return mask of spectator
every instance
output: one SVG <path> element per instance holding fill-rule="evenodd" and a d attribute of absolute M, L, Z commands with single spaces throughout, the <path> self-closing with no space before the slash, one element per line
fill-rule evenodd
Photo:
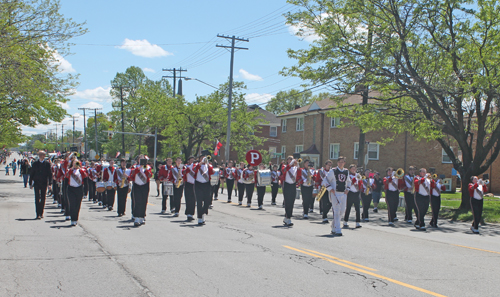
<path fill-rule="evenodd" d="M 23 177 L 24 187 L 25 189 L 27 187 L 30 171 L 31 167 L 27 159 L 24 159 L 20 167 L 20 173 Z"/>

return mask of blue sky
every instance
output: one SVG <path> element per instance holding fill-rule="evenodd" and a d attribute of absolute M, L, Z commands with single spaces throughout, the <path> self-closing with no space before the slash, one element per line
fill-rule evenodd
<path fill-rule="evenodd" d="M 80 107 L 101 107 L 105 113 L 111 110 L 111 98 L 109 94 L 110 82 L 118 72 L 123 72 L 130 66 L 139 66 L 150 79 L 157 80 L 172 73 L 162 71 L 163 68 L 187 68 L 183 75 L 191 78 L 195 78 L 215 86 L 225 82 L 229 74 L 230 54 L 226 49 L 216 48 L 216 44 L 230 45 L 225 39 L 217 38 L 217 34 L 232 35 L 249 38 L 250 42 L 242 42 L 237 45 L 250 49 L 235 52 L 234 80 L 246 82 L 247 86 L 247 100 L 249 104 L 266 102 L 279 91 L 294 88 L 300 88 L 301 80 L 296 78 L 287 78 L 277 74 L 283 67 L 292 65 L 296 62 L 288 58 L 286 52 L 288 48 L 298 49 L 307 47 L 309 41 L 300 39 L 293 35 L 294 28 L 288 27 L 282 14 L 297 8 L 283 0 L 225 1 L 203 1 L 199 0 L 181 1 L 101 1 L 89 0 L 85 1 L 61 0 L 61 11 L 65 16 L 79 22 L 86 21 L 89 31 L 86 35 L 73 39 L 72 54 L 61 59 L 61 71 L 80 74 L 79 81 L 80 85 L 65 107 L 69 115 L 81 116 Z M 188 100 L 193 100 L 196 95 L 204 95 L 212 92 L 213 88 L 194 80 L 183 82 L 183 92 Z M 24 134 L 44 133 L 55 125 L 41 126 L 34 128 L 24 127 Z M 76 130 L 83 130 L 83 116 L 76 123 Z M 67 119 L 62 122 L 66 124 L 65 129 L 72 128 L 72 121 Z"/>

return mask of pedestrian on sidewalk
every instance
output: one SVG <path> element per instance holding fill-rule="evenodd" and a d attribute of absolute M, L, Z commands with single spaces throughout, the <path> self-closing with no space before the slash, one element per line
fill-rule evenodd
<path fill-rule="evenodd" d="M 27 159 L 24 159 L 20 167 L 20 172 L 23 178 L 24 188 L 26 188 L 28 183 L 29 175 L 31 167 Z"/>
<path fill-rule="evenodd" d="M 5 176 L 6 174 L 6 176 L 10 175 L 9 172 L 10 168 L 8 164 L 5 168 L 6 172 Z"/>
<path fill-rule="evenodd" d="M 45 157 L 46 153 L 43 151 L 39 151 L 39 161 L 33 163 L 29 179 L 30 189 L 34 188 L 35 194 L 35 204 L 37 219 L 43 218 L 43 214 L 45 203 L 47 187 L 51 190 L 52 178 L 51 165 L 49 161 L 45 161 Z"/>

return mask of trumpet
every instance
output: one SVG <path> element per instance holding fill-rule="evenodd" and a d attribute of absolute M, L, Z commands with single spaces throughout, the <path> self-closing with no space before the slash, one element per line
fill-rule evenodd
<path fill-rule="evenodd" d="M 300 163 L 302 163 L 303 159 L 302 161 L 302 158 L 298 158 L 297 162 Z"/>
<path fill-rule="evenodd" d="M 489 180 L 485 180 L 479 179 L 478 182 L 478 184 L 482 186 L 487 185 L 491 182 Z"/>
<path fill-rule="evenodd" d="M 437 180 L 438 176 L 437 174 L 432 174 L 431 178 L 434 180 Z"/>
<path fill-rule="evenodd" d="M 401 179 L 404 177 L 404 173 L 405 173 L 403 169 L 402 168 L 398 168 L 396 171 L 395 176 L 396 178 Z"/>

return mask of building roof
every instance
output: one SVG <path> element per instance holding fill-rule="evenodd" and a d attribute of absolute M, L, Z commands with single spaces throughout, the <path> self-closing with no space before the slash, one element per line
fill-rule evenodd
<path fill-rule="evenodd" d="M 248 106 L 248 111 L 251 112 L 255 110 L 259 110 L 257 111 L 262 115 L 256 118 L 261 119 L 268 122 L 262 125 L 269 125 L 276 126 L 274 125 L 280 126 L 282 122 L 278 119 L 276 115 L 268 111 L 263 109 L 256 104 Z"/>
<path fill-rule="evenodd" d="M 362 96 L 359 94 L 354 94 L 352 95 L 342 95 L 317 101 L 307 105 L 283 114 L 276 116 L 279 117 L 283 117 L 301 114 L 303 114 L 314 111 L 321 111 L 333 109 L 337 106 L 336 100 L 343 98 L 343 103 L 348 104 L 362 104 Z M 373 91 L 368 95 L 371 97 L 377 96 L 380 93 Z M 371 103 L 375 103 L 375 99 L 369 99 L 368 102 Z"/>
<path fill-rule="evenodd" d="M 315 154 L 320 155 L 320 153 L 315 144 L 311 145 L 307 150 L 300 152 L 300 154 L 305 154 L 309 155 L 313 154 L 313 155 Z"/>

